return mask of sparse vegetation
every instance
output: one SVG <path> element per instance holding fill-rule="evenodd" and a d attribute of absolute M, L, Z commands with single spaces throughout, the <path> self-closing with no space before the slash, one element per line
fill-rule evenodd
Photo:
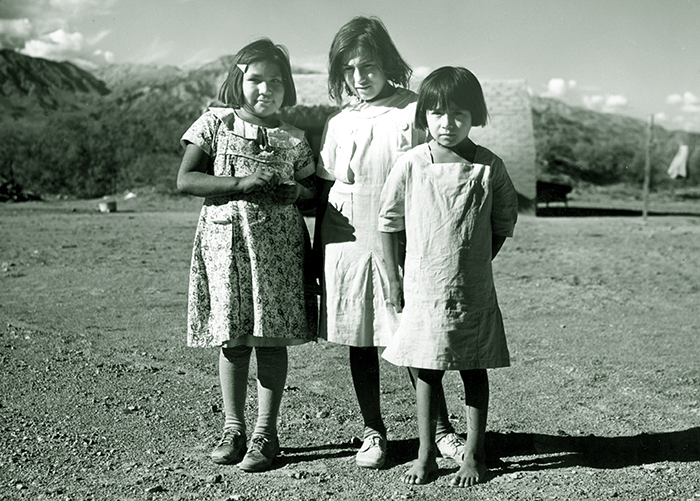
<path fill-rule="evenodd" d="M 230 56 L 189 72 L 171 67 L 162 68 L 133 66 L 101 69 L 98 73 L 111 87 L 109 95 L 94 77 L 84 75 L 91 85 L 76 83 L 74 89 L 88 89 L 98 86 L 98 91 L 71 94 L 43 92 L 31 107 L 32 94 L 22 88 L 0 92 L 0 109 L 10 110 L 0 116 L 0 133 L 5 140 L 0 156 L 0 177 L 15 183 L 34 193 L 94 197 L 148 186 L 165 193 L 175 193 L 174 178 L 181 154 L 179 140 L 184 131 L 215 98 L 218 87 L 230 64 Z M 641 187 L 645 158 L 646 124 L 640 120 L 570 107 L 559 101 L 534 97 L 532 104 L 539 179 L 569 184 L 604 186 L 623 184 Z M 656 126 L 652 155 L 652 190 L 681 186 L 686 188 L 700 185 L 700 135 L 666 130 Z M 314 149 L 318 151 L 325 119 L 335 108 L 326 100 L 327 90 L 323 79 L 309 72 L 296 75 L 299 105 L 284 112 L 286 120 L 305 130 Z M 681 141 L 691 146 L 688 179 L 673 183 L 665 173 Z M 31 67 L 32 58 L 20 56 L 25 67 Z M 45 71 L 43 62 L 35 71 Z M 0 66 L 0 73 L 12 71 Z M 82 75 L 73 69 L 68 75 Z"/>

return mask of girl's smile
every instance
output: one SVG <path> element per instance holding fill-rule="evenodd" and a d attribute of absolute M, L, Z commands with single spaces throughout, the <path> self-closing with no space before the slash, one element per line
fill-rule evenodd
<path fill-rule="evenodd" d="M 255 117 L 264 121 L 278 112 L 283 103 L 285 92 L 283 76 L 280 70 L 276 64 L 265 62 L 255 62 L 248 65 L 243 77 L 242 87 L 245 100 L 245 104 L 241 110 L 245 119 L 256 123 Z"/>

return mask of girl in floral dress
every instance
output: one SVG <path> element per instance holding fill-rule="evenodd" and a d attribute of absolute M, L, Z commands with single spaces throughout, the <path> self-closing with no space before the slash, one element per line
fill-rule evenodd
<path fill-rule="evenodd" d="M 311 149 L 302 132 L 276 118 L 279 108 L 296 104 L 296 93 L 286 49 L 261 38 L 237 52 L 218 97 L 229 107 L 209 108 L 182 136 L 184 154 L 176 182 L 181 192 L 205 198 L 195 236 L 190 276 L 188 311 L 188 347 L 220 346 L 219 371 L 225 414 L 223 437 L 211 454 L 215 463 L 236 464 L 244 471 L 268 470 L 279 451 L 277 420 L 287 372 L 287 347 L 316 339 L 317 301 L 304 280 L 306 229 L 302 216 L 294 202 L 315 196 L 313 177 L 315 166 Z M 245 404 L 250 357 L 254 348 L 257 360 L 258 417 L 250 442 L 246 444 Z"/>

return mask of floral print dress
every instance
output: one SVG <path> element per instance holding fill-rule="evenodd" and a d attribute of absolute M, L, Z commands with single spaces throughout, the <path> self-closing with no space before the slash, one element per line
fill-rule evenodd
<path fill-rule="evenodd" d="M 205 197 L 194 240 L 189 283 L 187 344 L 192 347 L 215 346 L 283 346 L 303 343 L 316 339 L 317 301 L 310 287 L 305 287 L 304 268 L 307 237 L 303 217 L 295 205 L 280 205 L 270 191 L 256 191 L 246 195 Z M 190 143 L 198 145 L 212 160 L 210 168 L 216 176 L 247 176 L 262 167 L 278 174 L 282 180 L 302 179 L 316 172 L 312 151 L 302 131 L 283 122 L 276 128 L 259 127 L 240 119 L 231 108 L 211 108 L 192 124 L 180 140 L 183 147 Z"/>

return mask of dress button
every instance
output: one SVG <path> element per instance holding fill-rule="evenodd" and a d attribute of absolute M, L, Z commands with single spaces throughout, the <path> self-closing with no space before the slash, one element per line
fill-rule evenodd
<path fill-rule="evenodd" d="M 409 128 L 409 124 L 407 123 L 403 123 L 402 125 L 401 123 L 401 128 L 403 131 L 407 131 Z"/>

